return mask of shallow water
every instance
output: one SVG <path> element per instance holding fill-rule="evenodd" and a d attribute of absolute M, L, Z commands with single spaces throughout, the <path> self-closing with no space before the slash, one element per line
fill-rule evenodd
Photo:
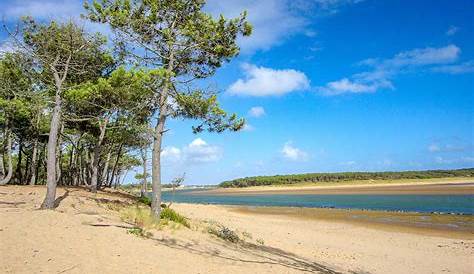
<path fill-rule="evenodd" d="M 163 192 L 163 200 L 167 202 L 171 201 L 189 203 L 214 204 L 233 205 L 266 206 L 302 207 L 325 208 L 360 209 L 393 211 L 422 212 L 429 213 L 433 212 L 444 213 L 452 213 L 474 215 L 474 195 L 359 195 L 320 195 L 314 194 L 294 195 L 276 194 L 254 195 L 220 195 L 204 194 L 198 193 L 202 190 L 177 190 L 175 194 L 171 192 Z"/>

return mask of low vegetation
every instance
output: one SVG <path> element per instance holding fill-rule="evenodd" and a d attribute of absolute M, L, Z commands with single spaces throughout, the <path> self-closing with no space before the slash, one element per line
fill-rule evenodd
<path fill-rule="evenodd" d="M 407 179 L 430 179 L 437 178 L 460 177 L 474 177 L 474 168 L 466 168 L 468 169 L 445 170 L 410 171 L 392 172 L 352 172 L 330 173 L 314 173 L 289 175 L 261 176 L 241 178 L 223 182 L 219 184 L 219 187 L 228 188 L 238 188 L 254 186 L 279 185 L 286 185 L 302 183 L 323 183 L 359 180 L 384 180 Z"/>
<path fill-rule="evenodd" d="M 241 241 L 241 240 L 237 233 L 229 228 L 222 225 L 219 225 L 215 226 L 209 226 L 208 231 L 209 233 L 214 235 L 226 241 L 234 243 Z"/>

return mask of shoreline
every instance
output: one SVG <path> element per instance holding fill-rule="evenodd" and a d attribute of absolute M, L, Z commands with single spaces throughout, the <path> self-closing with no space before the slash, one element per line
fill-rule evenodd
<path fill-rule="evenodd" d="M 336 184 L 330 183 L 314 185 L 303 185 L 299 184 L 295 185 L 260 186 L 241 188 L 218 188 L 200 191 L 193 193 L 195 195 L 205 194 L 220 195 L 249 195 L 294 194 L 310 194 L 333 195 L 373 194 L 376 195 L 452 195 L 474 195 L 474 178 L 438 178 L 440 179 L 418 180 L 413 180 L 406 182 L 402 182 L 368 183 L 364 182 L 357 184 L 346 183 Z"/>

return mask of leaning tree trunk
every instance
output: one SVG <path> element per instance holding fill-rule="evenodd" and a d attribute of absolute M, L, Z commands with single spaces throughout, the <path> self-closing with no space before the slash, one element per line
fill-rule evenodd
<path fill-rule="evenodd" d="M 123 143 L 120 143 L 117 153 L 117 156 L 113 167 L 112 170 L 109 183 L 109 187 L 112 187 L 114 180 L 115 175 L 116 177 L 116 170 L 122 153 Z"/>
<path fill-rule="evenodd" d="M 57 142 L 59 130 L 61 115 L 61 98 L 59 92 L 57 90 L 55 101 L 55 106 L 53 110 L 47 148 L 47 191 L 46 196 L 41 207 L 43 209 L 50 209 L 54 208 L 56 193 L 57 180 L 56 179 L 56 164 Z"/>
<path fill-rule="evenodd" d="M 13 174 L 12 156 L 11 152 L 12 140 L 10 129 L 8 127 L 5 129 L 6 147 L 7 154 L 8 160 L 8 169 L 7 174 L 4 178 L 0 180 L 0 185 L 4 185 L 8 183 L 10 180 Z M 2 163 L 1 163 L 2 165 L 4 164 Z"/>
<path fill-rule="evenodd" d="M 102 173 L 100 183 L 100 187 L 108 185 L 107 184 L 108 171 L 109 163 L 111 159 L 112 150 L 109 150 L 108 154 L 107 152 L 107 156 Z"/>
<path fill-rule="evenodd" d="M 57 185 L 56 176 L 56 153 L 59 129 L 61 118 L 61 114 L 62 102 L 61 98 L 62 86 L 66 78 L 68 71 L 70 61 L 72 56 L 70 54 L 64 66 L 64 73 L 61 77 L 56 69 L 56 65 L 58 64 L 60 56 L 57 56 L 51 67 L 54 77 L 56 90 L 54 106 L 52 114 L 47 149 L 47 192 L 44 200 L 41 206 L 42 209 L 53 209 L 55 205 L 56 189 Z"/>

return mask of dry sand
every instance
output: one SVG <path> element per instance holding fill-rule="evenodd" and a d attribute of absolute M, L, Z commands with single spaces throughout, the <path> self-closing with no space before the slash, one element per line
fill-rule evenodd
<path fill-rule="evenodd" d="M 276 194 L 280 193 L 289 194 L 337 194 L 341 195 L 346 194 L 383 194 L 387 195 L 394 194 L 413 194 L 422 195 L 445 194 L 455 195 L 470 194 L 474 194 L 474 178 L 442 178 L 422 180 L 382 180 L 374 181 L 368 180 L 364 181 L 309 184 L 281 185 L 263 186 L 240 188 L 218 188 L 206 191 L 202 191 L 196 194 L 240 195 L 265 194 Z"/>
<path fill-rule="evenodd" d="M 474 245 L 472 228 L 463 234 L 438 231 L 439 236 L 421 228 L 411 229 L 395 225 L 391 231 L 369 222 L 353 222 L 336 218 L 324 218 L 322 214 L 295 214 L 292 210 L 273 212 L 266 209 L 206 205 L 174 204 L 173 208 L 192 219 L 192 229 L 166 229 L 153 232 L 153 236 L 147 240 L 127 233 L 128 224 L 121 222 L 117 212 L 100 205 L 106 202 L 133 203 L 132 199 L 116 193 L 100 193 L 95 195 L 80 189 L 57 190 L 61 200 L 58 208 L 54 211 L 37 210 L 45 192 L 44 187 L 6 186 L 0 188 L 0 273 L 299 273 L 303 272 L 330 273 L 474 273 Z M 226 242 L 200 230 L 205 224 L 217 222 L 237 231 L 247 241 L 243 244 L 234 244 Z"/>

